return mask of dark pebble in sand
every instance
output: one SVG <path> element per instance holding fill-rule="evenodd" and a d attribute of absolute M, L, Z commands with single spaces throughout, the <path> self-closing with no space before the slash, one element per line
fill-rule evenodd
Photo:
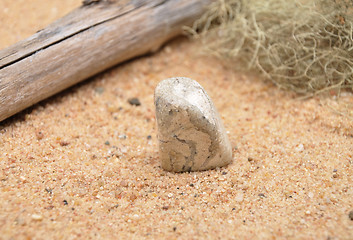
<path fill-rule="evenodd" d="M 48 188 L 45 188 L 45 191 L 50 194 L 52 194 L 52 189 Z"/>
<path fill-rule="evenodd" d="M 64 140 L 60 141 L 60 143 L 61 146 L 66 146 L 70 144 L 68 141 Z"/>
<path fill-rule="evenodd" d="M 259 197 L 264 198 L 266 197 L 264 193 L 262 193 L 258 194 Z"/>
<path fill-rule="evenodd" d="M 130 105 L 139 106 L 141 105 L 141 103 L 139 99 L 137 98 L 129 98 L 128 101 Z"/>

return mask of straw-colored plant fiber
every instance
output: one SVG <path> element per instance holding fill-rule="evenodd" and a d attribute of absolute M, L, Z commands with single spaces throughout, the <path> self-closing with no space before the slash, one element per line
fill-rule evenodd
<path fill-rule="evenodd" d="M 207 50 L 222 58 L 233 61 L 234 68 L 257 69 L 281 88 L 290 89 L 300 94 L 311 95 L 333 89 L 338 90 L 345 88 L 353 89 L 353 40 L 352 36 L 353 28 L 353 1 L 339 0 L 314 0 L 307 3 L 303 1 L 289 0 L 219 0 L 210 6 L 208 12 L 194 24 L 192 31 L 196 37 L 200 37 L 205 44 Z"/>

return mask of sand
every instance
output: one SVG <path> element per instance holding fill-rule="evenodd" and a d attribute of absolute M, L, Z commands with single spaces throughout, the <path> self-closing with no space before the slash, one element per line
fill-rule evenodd
<path fill-rule="evenodd" d="M 44 101 L 0 124 L 0 239 L 250 239 L 353 239 L 353 222 L 348 215 L 353 209 L 353 120 L 337 113 L 346 104 L 352 104 L 353 98 L 351 93 L 343 93 L 338 103 L 333 97 L 320 97 L 303 100 L 294 94 L 283 91 L 253 74 L 234 72 L 215 58 L 199 55 L 199 44 L 185 39 L 177 39 L 164 47 L 156 54 L 139 58 L 111 69 L 64 92 Z M 206 90 L 214 102 L 221 116 L 233 147 L 234 160 L 231 165 L 215 170 L 177 174 L 166 172 L 160 167 L 156 124 L 154 113 L 153 92 L 159 80 L 176 76 L 185 76 L 197 80 Z M 5 7 L 0 10 L 1 36 L 0 49 L 13 43 L 28 36 L 79 5 L 80 1 L 48 1 L 44 0 L 22 1 L 2 1 Z M 127 100 L 135 96 L 141 101 L 141 106 L 132 106 Z"/>

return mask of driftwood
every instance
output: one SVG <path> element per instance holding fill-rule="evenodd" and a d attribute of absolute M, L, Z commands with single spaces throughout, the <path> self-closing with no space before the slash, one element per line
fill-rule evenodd
<path fill-rule="evenodd" d="M 182 33 L 182 26 L 191 24 L 202 14 L 206 6 L 213 0 L 132 0 L 128 1 L 84 0 L 82 6 L 30 37 L 0 52 L 0 121 L 44 99 L 108 68 L 124 61 L 143 54 L 157 50 L 161 45 L 171 38 Z"/>

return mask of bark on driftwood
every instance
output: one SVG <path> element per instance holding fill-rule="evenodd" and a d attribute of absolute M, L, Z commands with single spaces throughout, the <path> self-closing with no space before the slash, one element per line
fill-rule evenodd
<path fill-rule="evenodd" d="M 134 57 L 156 50 L 165 42 L 171 38 L 182 33 L 182 26 L 189 25 L 203 13 L 206 6 L 213 0 L 132 0 L 128 1 L 96 0 L 85 0 L 82 6 L 30 37 L 0 52 L 0 121 L 30 106 L 112 66 Z"/>

